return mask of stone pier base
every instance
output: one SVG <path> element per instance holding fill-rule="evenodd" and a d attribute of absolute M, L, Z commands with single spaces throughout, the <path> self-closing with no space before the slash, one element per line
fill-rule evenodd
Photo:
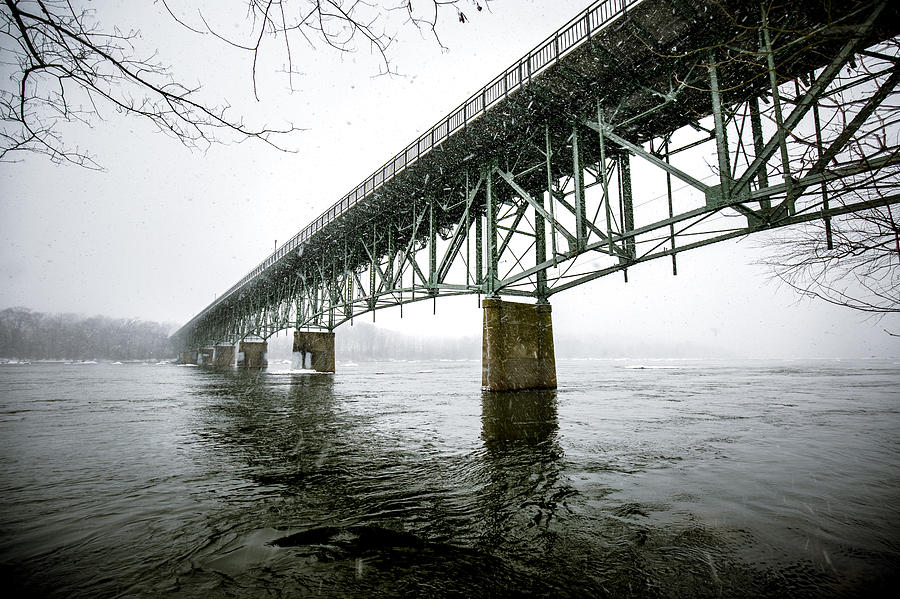
<path fill-rule="evenodd" d="M 292 367 L 296 369 L 312 369 L 318 372 L 335 372 L 335 334 L 331 332 L 296 331 L 294 335 Z"/>
<path fill-rule="evenodd" d="M 197 362 L 198 352 L 191 350 L 186 351 L 182 352 L 180 363 L 185 364 L 196 364 Z"/>
<path fill-rule="evenodd" d="M 214 347 L 206 347 L 199 349 L 197 357 L 197 364 L 203 366 L 207 366 L 212 365 L 213 361 L 214 351 Z"/>
<path fill-rule="evenodd" d="M 549 304 L 534 305 L 509 302 L 493 298 L 485 298 L 483 302 L 483 327 L 482 384 L 484 389 L 492 391 L 506 391 L 532 389 L 555 389 L 557 385 L 552 329 L 551 308 Z"/>
<path fill-rule="evenodd" d="M 237 368 L 259 369 L 267 367 L 267 343 L 264 341 L 241 341 L 238 348 L 237 363 Z"/>
<path fill-rule="evenodd" d="M 533 445 L 547 441 L 558 429 L 557 406 L 556 401 L 557 391 L 552 389 L 537 389 L 500 393 L 486 392 L 482 394 L 482 438 L 489 443 L 498 443 L 510 441 L 525 441 Z"/>
<path fill-rule="evenodd" d="M 214 353 L 212 365 L 216 367 L 229 367 L 235 364 L 235 345 L 218 345 L 214 347 Z"/>

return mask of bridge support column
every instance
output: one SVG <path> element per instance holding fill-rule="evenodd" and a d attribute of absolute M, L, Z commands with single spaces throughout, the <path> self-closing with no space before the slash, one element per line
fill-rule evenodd
<path fill-rule="evenodd" d="M 212 365 L 214 353 L 214 347 L 205 347 L 198 350 L 197 360 L 196 364 L 203 366 L 207 366 Z"/>
<path fill-rule="evenodd" d="M 485 298 L 483 302 L 483 321 L 482 388 L 492 391 L 506 391 L 530 389 L 555 389 L 557 385 L 552 329 L 551 307 L 548 303 L 535 305 L 509 302 L 494 298 Z"/>
<path fill-rule="evenodd" d="M 482 394 L 482 437 L 488 443 L 500 443 L 508 441 L 525 441 L 532 445 L 547 441 L 558 428 L 556 398 L 557 390 L 542 389 L 502 393 L 487 392 Z"/>
<path fill-rule="evenodd" d="M 241 341 L 238 349 L 237 364 L 237 368 L 258 369 L 267 367 L 267 343 L 264 341 Z"/>
<path fill-rule="evenodd" d="M 214 348 L 214 352 L 212 365 L 216 367 L 229 367 L 234 365 L 235 361 L 235 345 L 216 345 Z"/>
<path fill-rule="evenodd" d="M 294 336 L 292 368 L 312 369 L 318 372 L 335 372 L 335 333 L 329 332 L 295 331 Z"/>

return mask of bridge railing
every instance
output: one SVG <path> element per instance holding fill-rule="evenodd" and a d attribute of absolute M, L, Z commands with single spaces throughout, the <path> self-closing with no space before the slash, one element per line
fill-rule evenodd
<path fill-rule="evenodd" d="M 275 251 L 188 323 L 187 328 L 241 288 L 251 282 L 286 255 L 293 251 L 319 231 L 440 144 L 485 113 L 490 107 L 504 99 L 511 93 L 526 85 L 537 75 L 587 40 L 594 34 L 642 0 L 597 0 L 515 63 L 470 97 L 328 209 Z"/>

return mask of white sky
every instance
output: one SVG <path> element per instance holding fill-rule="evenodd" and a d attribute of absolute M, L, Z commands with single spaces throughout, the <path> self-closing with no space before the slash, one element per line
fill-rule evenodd
<path fill-rule="evenodd" d="M 289 140 L 297 153 L 280 153 L 258 142 L 212 147 L 205 153 L 189 151 L 144 122 L 104 110 L 105 121 L 66 131 L 67 140 L 92 150 L 106 170 L 98 173 L 28 155 L 17 164 L 0 164 L 0 308 L 21 304 L 39 311 L 74 312 L 184 323 L 270 253 L 276 240 L 286 240 L 442 116 L 587 5 L 587 0 L 495 0 L 487 12 L 465 6 L 470 22 L 461 25 L 450 12 L 445 13 L 440 31 L 446 52 L 432 40 L 407 33 L 392 50 L 393 65 L 403 76 L 374 78 L 379 62 L 366 51 L 344 57 L 324 49 L 295 48 L 295 59 L 304 74 L 295 81 L 296 92 L 287 94 L 285 77 L 274 75 L 276 51 L 263 56 L 258 104 L 250 94 L 250 57 L 179 28 L 155 3 L 115 2 L 95 3 L 100 22 L 140 28 L 148 48 L 156 48 L 180 78 L 202 81 L 207 99 L 227 99 L 249 122 L 292 123 L 305 129 Z M 770 283 L 766 269 L 754 264 L 765 250 L 752 238 L 697 250 L 679 257 L 679 277 L 671 277 L 669 261 L 661 260 L 631 269 L 627 286 L 618 274 L 553 297 L 556 336 L 586 334 L 608 339 L 682 340 L 723 355 L 776 356 L 900 356 L 900 339 L 890 338 L 882 329 L 900 330 L 900 318 L 872 321 L 847 310 L 798 299 L 791 291 Z M 480 335 L 481 317 L 474 297 L 438 302 L 436 317 L 429 302 L 405 307 L 402 322 L 397 308 L 377 313 L 378 324 L 422 334 Z"/>

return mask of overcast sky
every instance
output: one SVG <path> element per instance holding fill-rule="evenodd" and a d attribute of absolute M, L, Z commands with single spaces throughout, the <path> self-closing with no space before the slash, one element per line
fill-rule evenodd
<path fill-rule="evenodd" d="M 428 37 L 407 32 L 392 49 L 391 59 L 400 76 L 376 77 L 380 62 L 365 50 L 350 56 L 322 49 L 294 53 L 301 72 L 290 94 L 284 77 L 275 73 L 281 63 L 263 60 L 260 69 L 260 102 L 252 100 L 249 57 L 213 39 L 180 29 L 154 2 L 93 2 L 103 25 L 141 28 L 147 48 L 154 47 L 180 78 L 203 82 L 206 99 L 227 101 L 250 122 L 291 123 L 305 129 L 289 140 L 296 153 L 281 153 L 258 142 L 213 147 L 204 153 L 190 151 L 144 122 L 103 109 L 105 120 L 65 131 L 68 140 L 92 151 L 106 170 L 93 172 L 30 155 L 17 164 L 0 164 L 0 308 L 21 305 L 40 311 L 73 312 L 184 323 L 264 258 L 277 241 L 283 242 L 455 106 L 587 5 L 586 0 L 495 0 L 487 12 L 464 5 L 470 21 L 462 24 L 448 11 L 439 28 L 446 51 Z M 900 319 L 874 321 L 847 310 L 799 299 L 789 290 L 778 287 L 758 261 L 765 251 L 763 241 L 749 237 L 680 255 L 678 277 L 672 277 L 670 263 L 662 260 L 631 269 L 627 286 L 618 274 L 553 297 L 556 337 L 585 333 L 609 340 L 683 341 L 710 353 L 764 357 L 900 356 L 900 339 L 890 338 L 882 329 L 900 330 Z M 402 322 L 397 308 L 377 313 L 378 325 L 439 334 L 480 334 L 481 318 L 474 296 L 439 302 L 434 317 L 430 303 L 405 308 Z"/>

